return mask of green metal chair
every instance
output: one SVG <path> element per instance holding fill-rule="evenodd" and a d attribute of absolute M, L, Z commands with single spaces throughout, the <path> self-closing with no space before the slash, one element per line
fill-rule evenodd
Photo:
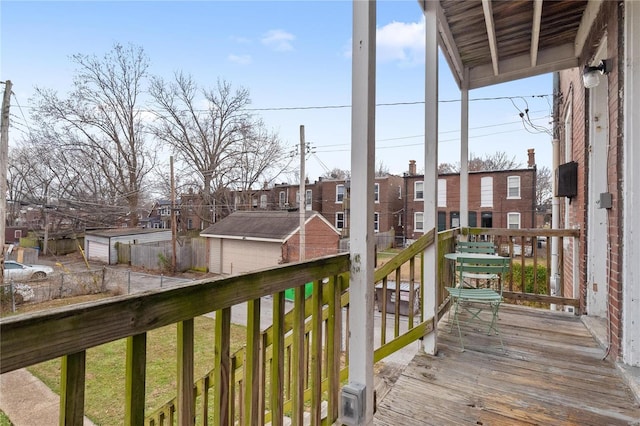
<path fill-rule="evenodd" d="M 496 254 L 496 249 L 494 243 L 489 241 L 459 241 L 456 245 L 456 251 L 463 253 L 475 253 Z"/>
<path fill-rule="evenodd" d="M 476 321 L 482 323 L 488 324 L 487 334 L 491 335 L 492 331 L 499 337 L 501 347 L 504 352 L 504 347 L 497 323 L 500 304 L 502 303 L 502 288 L 503 276 L 510 270 L 510 258 L 498 256 L 488 256 L 481 258 L 461 255 L 456 258 L 456 273 L 459 278 L 455 287 L 445 287 L 451 298 L 452 305 L 449 312 L 450 332 L 456 324 L 459 335 L 462 352 L 465 349 L 460 324 L 461 320 L 460 315 L 462 309 L 470 314 L 470 318 L 465 319 L 464 322 Z M 465 274 L 478 274 L 493 275 L 494 279 L 487 280 L 488 288 L 467 288 L 463 286 Z M 487 321 L 480 318 L 480 313 L 488 309 L 491 314 L 491 319 Z M 453 309 L 453 318 L 451 321 L 451 309 Z"/>
<path fill-rule="evenodd" d="M 456 252 L 461 253 L 488 254 L 496 254 L 495 246 L 493 242 L 485 241 L 459 241 L 456 245 Z M 486 282 L 497 278 L 495 274 L 479 273 L 466 272 L 464 275 L 464 286 L 468 287 L 477 288 L 482 282 Z"/>

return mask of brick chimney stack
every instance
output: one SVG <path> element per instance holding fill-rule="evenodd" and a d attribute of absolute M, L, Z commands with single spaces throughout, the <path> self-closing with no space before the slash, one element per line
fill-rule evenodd
<path fill-rule="evenodd" d="M 410 160 L 409 163 L 409 175 L 412 176 L 416 175 L 416 161 L 414 160 Z"/>
<path fill-rule="evenodd" d="M 532 149 L 528 149 L 528 168 L 533 168 L 536 166 L 535 155 L 534 149 L 530 148 Z"/>

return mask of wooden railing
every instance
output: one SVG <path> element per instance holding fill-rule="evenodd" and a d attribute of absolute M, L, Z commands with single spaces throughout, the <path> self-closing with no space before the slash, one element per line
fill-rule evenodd
<path fill-rule="evenodd" d="M 303 424 L 304 416 L 310 417 L 310 424 L 332 423 L 337 420 L 340 383 L 348 376 L 348 345 L 342 331 L 348 326 L 349 308 L 349 260 L 347 255 L 338 255 L 213 281 L 203 280 L 154 292 L 122 296 L 45 311 L 0 319 L 0 373 L 8 372 L 61 356 L 61 424 L 80 424 L 84 415 L 85 363 L 87 349 L 119 339 L 126 339 L 125 424 L 193 424 L 197 417 L 200 424 L 283 424 L 285 415 L 296 424 Z M 177 324 L 177 381 L 176 398 L 145 417 L 146 344 L 148 332 L 170 324 Z M 215 311 L 215 363 L 207 375 L 196 380 L 194 376 L 194 317 Z M 433 330 L 433 318 L 424 319 L 421 312 L 410 318 L 411 327 L 404 333 L 397 332 L 394 339 L 378 346 L 374 355 L 376 361 Z M 415 266 L 425 248 L 434 241 L 435 234 L 431 231 L 374 275 L 379 281 L 406 263 Z M 245 347 L 234 353 L 230 352 L 231 307 L 247 302 L 247 326 Z M 260 331 L 261 300 L 264 296 L 273 299 L 272 326 Z M 285 313 L 284 291 L 295 288 L 293 308 Z M 305 283 L 313 283 L 312 296 L 304 300 Z M 412 284 L 421 288 L 421 275 L 413 275 Z M 419 307 L 424 296 L 421 290 Z"/>
<path fill-rule="evenodd" d="M 85 355 L 88 348 L 123 338 L 127 340 L 126 353 L 125 424 L 194 424 L 196 417 L 199 424 L 227 425 L 236 423 L 250 425 L 283 424 L 286 416 L 295 424 L 333 423 L 337 420 L 340 383 L 348 378 L 348 342 L 342 331 L 349 327 L 349 260 L 347 255 L 338 255 L 213 281 L 203 280 L 155 292 L 123 296 L 41 312 L 0 319 L 0 373 L 10 371 L 62 356 L 61 383 L 61 424 L 80 424 L 84 415 Z M 375 343 L 374 361 L 378 361 L 433 331 L 435 327 L 433 315 L 422 312 L 426 296 L 422 268 L 424 250 L 436 241 L 436 234 L 431 231 L 376 270 L 372 286 L 376 286 L 380 340 Z M 178 324 L 178 372 L 176 397 L 145 416 L 145 378 L 147 332 L 169 324 Z M 437 233 L 438 254 L 438 315 L 447 307 L 444 288 L 453 278 L 444 254 L 453 250 L 461 232 L 472 238 L 482 234 L 497 242 L 538 237 L 578 237 L 575 231 L 505 230 L 474 228 Z M 215 311 L 214 366 L 201 378 L 194 378 L 194 317 Z M 231 307 L 247 303 L 246 344 L 234 354 L 230 350 Z M 260 331 L 260 313 L 264 296 L 272 299 L 272 326 Z M 518 291 L 514 281 L 509 290 L 518 298 L 553 296 Z M 284 291 L 295 288 L 293 307 L 285 313 Z M 313 283 L 312 296 L 304 300 L 305 283 Z M 390 286 L 390 281 L 406 284 L 406 295 L 400 285 Z M 524 263 L 524 247 L 522 257 L 513 259 Z"/>
<path fill-rule="evenodd" d="M 493 241 L 496 246 L 498 254 L 511 257 L 511 273 L 503 295 L 510 302 L 521 301 L 533 303 L 553 304 L 571 306 L 578 309 L 580 305 L 578 296 L 565 294 L 561 290 L 571 286 L 567 285 L 565 273 L 566 251 L 564 247 L 568 245 L 577 246 L 581 232 L 576 229 L 508 229 L 486 228 L 464 228 L 461 233 L 472 239 L 480 239 Z M 557 268 L 557 277 L 551 277 L 552 249 L 552 238 L 558 239 Z M 557 278 L 556 286 L 559 290 L 559 294 L 552 295 L 553 278 Z"/>

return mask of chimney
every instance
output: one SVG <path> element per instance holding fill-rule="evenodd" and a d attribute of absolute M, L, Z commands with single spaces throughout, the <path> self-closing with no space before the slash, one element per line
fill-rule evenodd
<path fill-rule="evenodd" d="M 536 166 L 535 155 L 534 149 L 530 148 L 532 149 L 528 149 L 528 168 L 533 168 Z"/>
<path fill-rule="evenodd" d="M 412 176 L 416 174 L 416 161 L 414 160 L 410 160 L 409 163 L 409 175 Z"/>

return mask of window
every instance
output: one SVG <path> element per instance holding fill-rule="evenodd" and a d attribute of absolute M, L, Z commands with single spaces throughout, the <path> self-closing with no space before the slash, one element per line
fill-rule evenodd
<path fill-rule="evenodd" d="M 456 228 L 460 227 L 460 216 L 459 212 L 455 211 L 457 212 L 451 212 L 450 215 L 450 227 L 452 228 Z"/>
<path fill-rule="evenodd" d="M 515 212 L 511 212 L 507 214 L 507 223 L 508 229 L 519 229 L 520 227 L 520 213 Z"/>
<path fill-rule="evenodd" d="M 266 194 L 262 194 L 260 197 L 260 208 L 262 209 L 266 209 L 267 207 L 267 196 Z"/>
<path fill-rule="evenodd" d="M 342 230 L 345 226 L 345 217 L 344 212 L 337 212 L 336 214 L 336 218 L 335 225 L 338 230 Z"/>
<path fill-rule="evenodd" d="M 374 186 L 374 201 L 375 203 L 379 203 L 379 189 L 380 191 L 379 183 L 375 183 Z"/>
<path fill-rule="evenodd" d="M 345 186 L 342 184 L 338 184 L 340 185 L 336 185 L 336 203 L 342 203 L 344 199 L 345 190 Z"/>
<path fill-rule="evenodd" d="M 446 230 L 446 212 L 442 211 L 439 211 L 438 214 L 438 232 Z"/>
<path fill-rule="evenodd" d="M 257 197 L 252 197 L 252 206 L 253 208 L 257 208 L 258 206 L 258 201 Z"/>
<path fill-rule="evenodd" d="M 312 190 L 308 189 L 306 192 L 305 206 L 306 210 L 312 210 Z"/>
<path fill-rule="evenodd" d="M 187 221 L 187 229 L 189 230 L 193 229 L 193 221 L 190 217 Z"/>
<path fill-rule="evenodd" d="M 424 185 L 423 181 L 419 181 L 414 183 L 414 200 L 422 200 L 424 197 Z"/>
<path fill-rule="evenodd" d="M 447 183 L 446 179 L 438 179 L 438 191 L 437 206 L 440 207 L 446 207 L 447 203 Z"/>
<path fill-rule="evenodd" d="M 279 207 L 284 209 L 286 201 L 285 195 L 286 197 L 285 191 L 280 191 L 279 194 Z"/>
<path fill-rule="evenodd" d="M 493 177 L 481 177 L 481 207 L 493 207 Z"/>
<path fill-rule="evenodd" d="M 374 232 L 379 232 L 379 214 L 378 212 L 374 212 Z"/>
<path fill-rule="evenodd" d="M 14 230 L 14 241 L 18 241 L 21 237 L 22 239 L 22 230 Z"/>
<path fill-rule="evenodd" d="M 520 199 L 520 176 L 509 176 L 507 179 L 507 199 Z"/>
<path fill-rule="evenodd" d="M 415 212 L 414 215 L 414 232 L 424 232 L 423 212 Z"/>
<path fill-rule="evenodd" d="M 469 211 L 468 214 L 468 226 L 471 227 L 477 227 L 477 212 L 473 211 Z"/>
<path fill-rule="evenodd" d="M 398 199 L 402 199 L 402 187 L 400 184 L 398 187 Z"/>

